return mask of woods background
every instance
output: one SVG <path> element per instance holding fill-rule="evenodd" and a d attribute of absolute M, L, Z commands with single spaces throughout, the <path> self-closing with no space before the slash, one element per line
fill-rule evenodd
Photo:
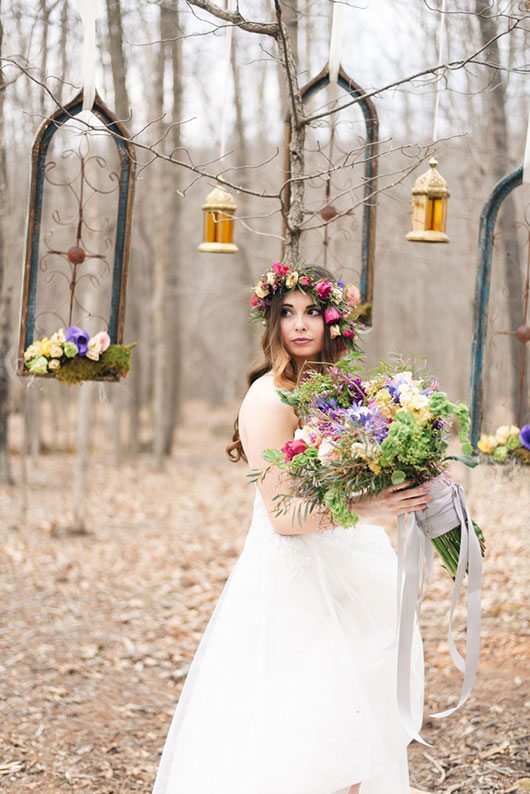
<path fill-rule="evenodd" d="M 369 364 L 393 351 L 425 358 L 451 397 L 467 399 L 479 211 L 496 181 L 522 162 L 528 108 L 527 23 L 523 3 L 500 4 L 477 0 L 448 5 L 444 62 L 454 65 L 410 81 L 408 76 L 437 65 L 440 11 L 422 0 L 393 4 L 375 0 L 363 8 L 349 7 L 342 51 L 343 68 L 367 91 L 404 81 L 374 97 L 380 121 L 380 160 L 373 330 L 364 341 Z M 125 341 L 138 340 L 129 379 L 99 387 L 110 403 L 98 405 L 98 421 L 107 422 L 114 459 L 151 447 L 160 459 L 171 451 L 183 399 L 203 399 L 211 406 L 239 402 L 245 391 L 244 373 L 257 349 L 259 331 L 247 324 L 248 288 L 281 252 L 281 219 L 278 201 L 238 194 L 237 255 L 198 254 L 202 230 L 201 202 L 216 183 L 136 148 L 140 170 L 136 190 Z M 228 96 L 227 155 L 218 163 L 223 94 L 225 23 L 190 3 L 107 1 L 96 27 L 99 57 L 96 85 L 102 97 L 126 122 L 139 145 L 149 148 L 158 141 L 157 151 L 203 167 L 257 193 L 278 191 L 283 182 L 283 123 L 289 104 L 285 78 L 272 39 L 235 27 Z M 28 401 L 28 439 L 34 456 L 43 445 L 72 442 L 77 423 L 65 419 L 80 392 L 49 381 L 29 384 L 15 374 L 30 148 L 43 118 L 75 95 L 80 72 L 81 22 L 70 3 L 42 1 L 2 3 L 2 155 L 2 376 L 9 381 L 8 413 L 20 413 Z M 355 168 L 333 174 L 339 209 L 355 207 L 353 213 L 330 225 L 327 265 L 350 281 L 359 279 L 363 138 L 360 112 L 355 106 L 310 125 L 306 142 L 306 170 L 323 172 L 306 187 L 306 209 L 316 211 L 325 205 L 325 164 L 333 126 L 335 152 L 349 153 Z M 526 264 L 528 232 L 520 189 L 503 206 L 497 229 L 490 318 L 491 331 L 512 329 L 522 320 L 523 268 Z M 437 82 L 441 88 L 437 155 L 451 191 L 448 226 L 450 245 L 412 244 L 404 239 L 410 223 L 410 189 L 416 176 L 427 168 Z M 282 4 L 300 86 L 320 71 L 328 57 L 330 4 L 325 0 L 295 0 Z M 510 338 L 491 332 L 489 343 L 485 425 L 512 421 L 513 385 L 509 367 Z M 303 234 L 302 254 L 306 261 L 323 262 L 323 228 Z M 241 4 L 241 13 L 249 19 L 274 20 L 267 2 Z M 333 99 L 328 88 L 311 101 L 311 110 Z M 45 402 L 50 405 L 50 421 L 38 420 Z M 481 53 L 468 65 L 462 59 Z"/>

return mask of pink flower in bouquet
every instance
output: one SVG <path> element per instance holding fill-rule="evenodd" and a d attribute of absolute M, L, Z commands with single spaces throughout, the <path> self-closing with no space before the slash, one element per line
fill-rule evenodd
<path fill-rule="evenodd" d="M 111 341 L 108 332 L 102 331 L 96 334 L 92 339 L 98 341 L 100 349 L 99 352 L 101 353 L 105 351 L 109 346 Z"/>
<path fill-rule="evenodd" d="M 324 314 L 326 323 L 329 324 L 334 322 L 339 319 L 340 319 L 340 315 L 338 311 L 334 306 L 330 308 L 326 308 Z"/>
<path fill-rule="evenodd" d="M 304 452 L 308 445 L 301 439 L 294 439 L 294 440 L 286 442 L 281 449 L 284 454 L 286 463 L 292 460 L 292 458 Z"/>
<path fill-rule="evenodd" d="M 329 296 L 331 292 L 333 287 L 332 283 L 328 280 L 320 280 L 313 286 L 318 295 L 321 300 L 326 300 Z"/>
<path fill-rule="evenodd" d="M 348 300 L 353 306 L 358 306 L 361 302 L 361 298 L 359 289 L 354 285 L 349 285 L 346 292 L 346 296 Z"/>
<path fill-rule="evenodd" d="M 287 274 L 289 271 L 289 267 L 280 263 L 277 262 L 272 264 L 272 269 L 277 273 L 282 276 Z"/>

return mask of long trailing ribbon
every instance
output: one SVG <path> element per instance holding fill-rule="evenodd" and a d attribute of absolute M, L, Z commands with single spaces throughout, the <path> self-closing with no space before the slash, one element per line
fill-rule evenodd
<path fill-rule="evenodd" d="M 95 76 L 96 54 L 96 20 L 99 15 L 98 6 L 98 0 L 73 0 L 77 10 L 82 19 L 84 28 L 81 81 L 83 93 L 83 110 L 91 110 L 93 106 L 95 98 Z"/>
<path fill-rule="evenodd" d="M 443 718 L 453 713 L 465 703 L 472 691 L 478 666 L 480 638 L 480 606 L 482 563 L 481 549 L 467 506 L 464 489 L 461 484 L 446 481 L 430 506 L 431 513 L 426 520 L 418 519 L 416 512 L 398 516 L 398 578 L 397 587 L 398 609 L 398 630 L 397 695 L 399 714 L 404 727 L 411 738 L 427 746 L 431 746 L 419 734 L 412 712 L 410 679 L 413 632 L 425 592 L 424 561 L 428 568 L 427 588 L 431 578 L 433 558 L 432 539 L 442 535 L 455 527 L 452 516 L 460 523 L 461 537 L 459 556 L 449 615 L 448 640 L 450 655 L 455 666 L 464 674 L 460 696 L 456 705 L 446 710 L 430 715 L 436 718 Z M 466 653 L 465 660 L 457 649 L 453 635 L 453 618 L 466 570 L 468 574 L 467 593 Z"/>
<path fill-rule="evenodd" d="M 329 63 L 329 84 L 338 82 L 338 75 L 340 67 L 340 63 L 345 14 L 346 7 L 345 3 L 335 0 L 332 4 L 332 17 L 330 43 L 328 63 Z"/>

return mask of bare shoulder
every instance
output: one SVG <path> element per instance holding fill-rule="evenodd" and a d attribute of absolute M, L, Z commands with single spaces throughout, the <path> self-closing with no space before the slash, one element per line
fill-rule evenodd
<path fill-rule="evenodd" d="M 293 408 L 282 401 L 277 392 L 272 373 L 266 373 L 254 381 L 249 388 L 242 402 L 239 415 L 241 423 L 248 416 L 254 416 L 257 414 L 280 417 L 296 426 L 297 422 L 297 418 Z"/>

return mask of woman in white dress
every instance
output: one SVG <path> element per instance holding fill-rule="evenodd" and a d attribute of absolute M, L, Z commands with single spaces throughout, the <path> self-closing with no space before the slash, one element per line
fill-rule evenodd
<path fill-rule="evenodd" d="M 392 486 L 376 497 L 364 498 L 354 505 L 360 519 L 355 528 L 332 527 L 327 514 L 314 509 L 302 524 L 292 518 L 298 504 L 294 503 L 290 514 L 276 515 L 272 497 L 285 490 L 281 474 L 273 470 L 255 486 L 253 515 L 242 552 L 230 574 L 194 656 L 166 738 L 152 794 L 409 794 L 407 746 L 411 740 L 400 722 L 396 700 L 396 557 L 384 528 L 371 521 L 424 507 L 430 499 L 425 487 Z M 293 439 L 299 423 L 293 409 L 278 398 L 277 386 L 293 388 L 305 363 L 304 372 L 319 361 L 338 361 L 345 348 L 343 337 L 332 336 L 325 312 L 327 301 L 314 291 L 315 279 L 330 281 L 335 289 L 346 289 L 325 268 L 301 268 L 297 275 L 312 281 L 303 291 L 280 278 L 265 313 L 266 326 L 262 341 L 265 362 L 249 374 L 249 386 L 236 421 L 234 440 L 226 449 L 233 460 L 245 459 L 252 469 L 265 467 L 261 453 Z M 423 704 L 423 658 L 421 637 L 415 629 L 411 676 L 414 716 L 420 730 Z"/>

